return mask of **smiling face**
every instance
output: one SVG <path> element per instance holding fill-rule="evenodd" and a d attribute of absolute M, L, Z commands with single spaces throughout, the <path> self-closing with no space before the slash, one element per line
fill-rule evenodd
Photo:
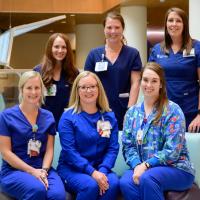
<path fill-rule="evenodd" d="M 145 69 L 142 76 L 141 84 L 141 88 L 143 92 L 144 95 L 144 99 L 145 97 L 150 98 L 148 97 L 153 98 L 156 100 L 157 100 L 159 96 L 160 88 L 162 87 L 161 84 L 160 78 L 157 73 L 150 69 Z"/>
<path fill-rule="evenodd" d="M 117 42 L 121 41 L 121 40 L 123 36 L 123 28 L 121 22 L 117 19 L 113 19 L 108 17 L 105 22 L 104 33 L 107 41 L 110 42 L 114 43 Z"/>
<path fill-rule="evenodd" d="M 26 83 L 24 85 L 22 89 L 22 98 L 23 96 L 22 102 L 26 104 L 30 104 L 38 106 L 40 104 L 42 93 L 41 83 L 39 77 L 34 77 L 29 79 L 28 79 Z"/>
<path fill-rule="evenodd" d="M 174 12 L 170 12 L 167 18 L 166 29 L 167 27 L 168 34 L 172 37 L 182 37 L 183 27 L 184 29 L 183 21 L 182 19 L 177 13 L 173 11 Z"/>
<path fill-rule="evenodd" d="M 52 48 L 52 55 L 55 60 L 60 61 L 61 61 L 66 57 L 67 51 L 66 43 L 65 43 L 64 39 L 58 36 L 59 37 L 56 37 L 53 43 Z"/>
<path fill-rule="evenodd" d="M 78 89 L 80 100 L 81 107 L 84 107 L 86 105 L 95 105 L 96 107 L 96 104 L 99 92 L 98 89 L 97 82 L 93 76 L 89 75 L 88 76 L 81 78 L 78 85 Z"/>

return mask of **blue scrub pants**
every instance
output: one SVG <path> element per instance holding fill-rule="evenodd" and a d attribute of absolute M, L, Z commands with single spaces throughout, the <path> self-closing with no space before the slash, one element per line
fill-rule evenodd
<path fill-rule="evenodd" d="M 64 182 L 65 182 L 66 190 L 71 193 L 75 193 L 76 195 L 76 200 L 116 200 L 119 190 L 119 181 L 117 175 L 114 173 L 109 173 L 107 176 L 109 183 L 109 188 L 101 197 L 99 194 L 99 187 L 95 179 L 93 178 L 89 175 L 77 172 L 71 171 L 70 173 L 66 173 L 66 177 L 67 176 Z"/>
<path fill-rule="evenodd" d="M 139 181 L 139 185 L 136 185 L 133 181 L 133 170 L 129 170 L 125 172 L 125 173 L 120 180 L 120 188 L 122 193 L 125 200 L 164 200 L 164 191 L 182 191 L 187 189 L 191 187 L 193 183 L 194 179 L 194 176 L 182 170 L 173 167 L 163 166 L 159 166 L 157 167 L 151 168 L 144 172 L 140 178 Z"/>
<path fill-rule="evenodd" d="M 61 179 L 55 171 L 55 170 L 51 169 L 48 173 L 48 178 L 49 186 L 48 190 L 46 190 L 44 184 L 35 177 L 25 172 L 17 170 L 10 172 L 6 175 L 2 177 L 1 182 L 1 188 L 3 192 L 12 197 L 16 199 L 25 200 L 65 200 L 66 198 L 66 194 L 64 186 Z"/>

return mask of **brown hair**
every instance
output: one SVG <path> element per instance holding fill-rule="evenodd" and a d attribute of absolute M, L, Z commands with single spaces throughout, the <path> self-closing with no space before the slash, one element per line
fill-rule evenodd
<path fill-rule="evenodd" d="M 171 46 L 172 42 L 172 40 L 167 30 L 167 23 L 168 17 L 171 12 L 175 12 L 176 14 L 180 16 L 183 22 L 182 42 L 182 45 L 181 50 L 186 49 L 186 53 L 189 54 L 192 48 L 192 39 L 189 32 L 189 27 L 188 18 L 184 10 L 181 9 L 176 7 L 169 8 L 165 15 L 165 19 L 164 23 L 165 29 L 164 36 L 164 40 L 161 44 L 161 46 L 163 49 L 165 53 L 169 53 L 169 50 Z"/>
<path fill-rule="evenodd" d="M 154 123 L 158 123 L 159 120 L 162 114 L 164 108 L 167 104 L 168 103 L 168 99 L 166 91 L 166 84 L 165 80 L 164 71 L 162 67 L 158 64 L 154 62 L 148 62 L 142 70 L 141 75 L 141 79 L 143 75 L 143 74 L 146 69 L 149 69 L 153 71 L 159 76 L 161 85 L 162 87 L 160 89 L 159 93 L 159 97 L 156 102 L 157 113 L 155 119 L 154 118 Z"/>
<path fill-rule="evenodd" d="M 123 18 L 121 14 L 116 11 L 113 11 L 108 13 L 107 14 L 104 20 L 103 21 L 103 26 L 105 27 L 107 19 L 109 18 L 114 19 L 120 21 L 120 22 L 124 31 L 125 27 L 125 23 Z M 122 42 L 123 44 L 127 44 L 127 40 L 125 38 L 123 34 Z"/>
<path fill-rule="evenodd" d="M 62 38 L 65 41 L 66 45 L 67 53 L 65 58 L 63 59 L 62 64 L 62 71 L 64 72 L 66 80 L 70 83 L 72 84 L 74 80 L 78 74 L 78 70 L 76 69 L 74 65 L 73 54 L 69 40 L 65 34 L 61 33 L 53 33 L 49 38 L 46 44 L 45 53 L 43 57 L 41 73 L 43 81 L 45 86 L 48 87 L 52 84 L 53 78 L 53 69 L 55 65 L 56 61 L 54 57 L 52 55 L 52 47 L 55 40 L 58 37 Z"/>

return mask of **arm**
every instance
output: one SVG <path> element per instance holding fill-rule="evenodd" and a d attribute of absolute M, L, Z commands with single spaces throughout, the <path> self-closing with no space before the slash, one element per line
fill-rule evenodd
<path fill-rule="evenodd" d="M 138 71 L 132 71 L 131 74 L 131 85 L 130 94 L 129 98 L 128 107 L 130 107 L 136 103 L 138 98 L 140 86 L 140 72 Z"/>
<path fill-rule="evenodd" d="M 138 153 L 136 142 L 136 140 L 132 134 L 133 122 L 133 114 L 135 111 L 134 107 L 131 107 L 127 112 L 125 116 L 124 126 L 122 136 L 122 143 L 123 147 L 122 149 L 124 158 L 126 162 L 130 167 L 132 169 L 134 169 L 136 165 L 140 164 L 141 162 Z"/>
<path fill-rule="evenodd" d="M 13 168 L 21 170 L 31 174 L 33 174 L 33 173 L 35 169 L 29 165 L 27 164 L 23 161 L 15 154 L 11 151 L 11 141 L 10 137 L 6 136 L 0 136 L 0 151 L 2 155 L 2 158 L 12 166 Z"/>
<path fill-rule="evenodd" d="M 62 152 L 65 156 L 61 157 L 63 158 L 65 163 L 66 163 L 78 171 L 91 175 L 95 169 L 93 167 L 88 161 L 88 160 L 81 156 L 79 152 L 77 151 L 75 141 L 75 131 L 74 126 L 72 120 L 73 116 L 69 116 L 72 114 L 68 112 L 66 112 L 61 118 L 59 125 L 59 132 L 60 140 L 62 148 Z"/>
<path fill-rule="evenodd" d="M 119 148 L 118 137 L 118 133 L 117 122 L 115 118 L 114 122 L 114 126 L 112 130 L 111 130 L 112 132 L 110 136 L 110 141 L 109 145 L 107 149 L 107 151 L 103 159 L 103 161 L 98 167 L 99 171 L 105 174 L 107 174 L 113 167 L 115 163 L 118 154 Z M 114 118 L 114 113 L 113 116 Z"/>
<path fill-rule="evenodd" d="M 199 132 L 200 130 L 200 114 L 196 114 L 198 115 L 193 119 L 188 128 L 188 131 L 191 132 Z M 198 75 L 198 79 L 200 80 L 200 67 L 198 67 L 197 71 Z M 198 97 L 199 100 L 198 105 L 198 109 L 200 109 L 200 89 L 199 91 L 199 99 Z"/>
<path fill-rule="evenodd" d="M 159 165 L 170 165 L 177 162 L 177 161 L 180 157 L 180 154 L 184 145 L 185 145 L 185 120 L 184 115 L 181 109 L 175 103 L 171 109 L 167 111 L 166 116 L 166 117 L 163 124 L 162 123 L 163 128 L 163 132 L 164 142 L 163 147 L 159 152 L 155 153 L 153 157 L 147 160 L 146 160 L 150 165 L 152 167 Z"/>
<path fill-rule="evenodd" d="M 93 55 L 92 51 L 90 51 L 86 59 L 84 69 L 85 70 L 89 71 L 94 72 L 95 65 L 96 63 L 94 59 L 94 55 Z"/>
<path fill-rule="evenodd" d="M 45 154 L 44 156 L 42 168 L 49 169 L 51 166 L 53 158 L 54 148 L 54 136 L 52 135 L 48 135 L 47 145 Z"/>

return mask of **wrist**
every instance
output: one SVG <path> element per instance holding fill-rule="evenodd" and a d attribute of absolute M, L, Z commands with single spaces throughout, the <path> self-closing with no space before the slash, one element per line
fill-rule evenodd
<path fill-rule="evenodd" d="M 41 169 L 48 173 L 49 169 L 49 168 L 44 167 Z"/>
<path fill-rule="evenodd" d="M 151 167 L 149 163 L 148 162 L 144 162 L 144 164 L 147 170 L 148 169 Z"/>

